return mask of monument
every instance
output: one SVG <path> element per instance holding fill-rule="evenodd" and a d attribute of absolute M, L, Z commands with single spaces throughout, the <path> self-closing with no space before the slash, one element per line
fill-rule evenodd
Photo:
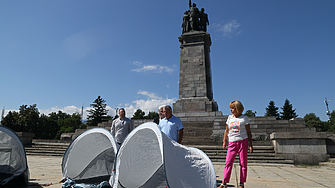
<path fill-rule="evenodd" d="M 179 98 L 173 105 L 173 114 L 181 119 L 185 128 L 183 140 L 184 145 L 215 145 L 220 146 L 226 126 L 227 115 L 223 115 L 218 109 L 217 103 L 213 98 L 213 93 L 210 54 L 211 38 L 209 33 L 207 33 L 207 26 L 209 22 L 208 16 L 205 12 L 203 7 L 200 12 L 195 3 L 191 4 L 191 0 L 189 0 L 189 10 L 185 11 L 182 21 L 182 35 L 178 37 L 180 44 L 180 64 L 179 87 Z M 334 153 L 334 147 L 330 144 L 326 144 L 327 137 L 325 133 L 316 133 L 315 128 L 308 128 L 302 118 L 297 118 L 290 120 L 278 120 L 274 117 L 250 117 L 251 129 L 252 137 L 255 142 L 260 141 L 259 144 L 267 143 L 274 146 L 275 153 L 276 157 L 283 157 L 287 160 L 295 160 L 294 164 L 317 164 L 321 161 L 326 161 L 329 157 L 329 153 Z M 227 101 L 227 108 L 230 101 Z"/>
<path fill-rule="evenodd" d="M 207 30 L 207 26 L 209 23 L 208 16 L 204 11 L 203 7 L 200 12 L 194 2 L 191 6 L 191 0 L 189 0 L 189 6 L 190 10 L 185 11 L 182 24 L 182 34 L 179 38 L 180 46 L 180 66 L 179 89 L 179 100 L 174 103 L 173 108 L 174 113 L 197 112 L 213 112 L 218 111 L 218 106 L 213 98 L 212 77 L 211 72 L 210 51 L 211 41 L 210 34 L 206 32 Z"/>
<path fill-rule="evenodd" d="M 210 35 L 207 31 L 207 25 L 209 25 L 209 20 L 204 8 L 199 11 L 196 4 L 189 1 L 189 9 L 184 12 L 181 26 L 182 28 L 182 34 L 178 38 L 180 45 L 180 64 L 179 87 L 179 98 L 173 105 L 173 114 L 181 119 L 185 128 L 183 143 L 192 145 L 194 144 L 211 145 L 218 144 L 217 140 L 210 138 L 213 132 L 213 126 L 216 118 L 223 118 L 222 112 L 218 111 L 218 107 L 217 103 L 213 98 L 212 75 L 211 71 L 210 50 L 211 44 L 212 44 Z"/>

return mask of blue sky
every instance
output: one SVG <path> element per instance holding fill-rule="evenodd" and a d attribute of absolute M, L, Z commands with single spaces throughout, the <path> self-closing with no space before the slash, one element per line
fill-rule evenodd
<path fill-rule="evenodd" d="M 99 95 L 106 100 L 110 115 L 115 116 L 115 108 L 125 107 L 128 118 L 139 108 L 145 111 L 155 111 L 160 104 L 171 104 L 178 100 L 179 63 L 180 53 L 178 37 L 182 32 L 181 24 L 184 11 L 188 10 L 188 0 L 159 1 L 155 0 L 129 0 L 125 1 L 105 0 L 94 1 L 90 0 L 71 1 L 65 0 L 50 1 L 40 0 L 0 1 L 0 57 L 1 69 L 0 106 L 6 113 L 10 110 L 18 110 L 19 106 L 36 104 L 41 113 L 48 114 L 53 111 L 61 110 L 67 113 L 80 112 L 83 104 L 86 111 Z M 282 107 L 286 98 L 290 101 L 300 118 L 309 113 L 314 113 L 324 121 L 327 120 L 325 98 L 332 100 L 329 105 L 331 111 L 335 109 L 335 90 L 334 86 L 335 54 L 335 1 L 329 0 L 318 1 L 312 0 L 262 0 L 214 1 L 196 0 L 197 8 L 204 8 L 209 17 L 210 24 L 208 28 L 212 40 L 211 59 L 214 100 L 218 102 L 219 109 L 225 116 L 230 113 L 228 106 L 229 102 L 236 99 L 242 101 L 246 109 L 256 111 L 258 116 L 263 116 L 270 101 L 274 101 L 277 107 Z"/>

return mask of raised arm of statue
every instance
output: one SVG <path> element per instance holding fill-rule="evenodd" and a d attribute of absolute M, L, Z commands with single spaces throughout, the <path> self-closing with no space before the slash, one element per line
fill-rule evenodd
<path fill-rule="evenodd" d="M 189 6 L 190 10 L 192 6 L 191 1 L 192 0 L 189 0 Z"/>

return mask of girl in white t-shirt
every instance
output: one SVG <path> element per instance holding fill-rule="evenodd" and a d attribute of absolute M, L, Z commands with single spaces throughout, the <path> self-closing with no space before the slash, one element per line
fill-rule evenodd
<path fill-rule="evenodd" d="M 224 150 L 227 146 L 227 138 L 229 138 L 228 150 L 227 151 L 226 160 L 223 179 L 222 183 L 219 188 L 227 188 L 227 183 L 229 183 L 231 172 L 236 155 L 239 153 L 240 163 L 240 188 L 244 188 L 244 183 L 246 182 L 247 172 L 247 161 L 248 145 L 249 147 L 250 153 L 253 152 L 252 140 L 252 136 L 250 131 L 250 127 L 249 118 L 242 114 L 244 108 L 241 102 L 237 100 L 230 102 L 229 106 L 232 114 L 228 118 L 226 124 L 226 129 L 224 134 L 223 143 Z"/>

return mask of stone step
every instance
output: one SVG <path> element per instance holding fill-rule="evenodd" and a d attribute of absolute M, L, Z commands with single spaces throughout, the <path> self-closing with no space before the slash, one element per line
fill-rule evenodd
<path fill-rule="evenodd" d="M 69 145 L 69 143 L 40 143 L 32 142 L 34 143 L 30 146 L 33 147 L 39 147 L 43 148 L 44 147 L 49 148 L 47 147 L 58 148 L 56 147 L 61 148 L 67 148 Z"/>
<path fill-rule="evenodd" d="M 63 143 L 57 142 L 59 143 L 47 142 L 33 142 L 32 145 L 26 146 L 25 147 L 26 155 L 30 155 L 49 156 L 63 156 L 65 152 L 68 147 L 69 143 Z"/>
<path fill-rule="evenodd" d="M 275 156 L 275 152 L 273 151 L 256 151 L 258 150 L 254 151 L 253 153 L 248 153 L 249 156 Z M 220 152 L 220 151 L 215 152 L 206 150 L 201 150 L 209 156 L 225 156 L 227 152 L 226 151 L 222 152 L 224 151 Z"/>
<path fill-rule="evenodd" d="M 329 158 L 328 162 L 320 162 L 320 165 L 323 166 L 334 168 L 335 168 L 335 158 Z"/>
<path fill-rule="evenodd" d="M 280 164 L 289 164 L 293 165 L 294 163 L 294 161 L 292 160 L 249 160 L 248 158 L 248 164 L 255 163 L 263 163 Z M 213 159 L 211 159 L 212 162 L 218 164 L 225 164 L 225 160 Z M 239 160 L 236 158 L 234 162 L 235 164 L 239 164 Z"/>
<path fill-rule="evenodd" d="M 38 151 L 45 151 L 60 152 L 65 152 L 66 150 L 66 148 L 61 148 L 45 147 L 25 147 L 25 151 L 27 152 Z"/>
<path fill-rule="evenodd" d="M 267 144 L 270 144 L 270 142 L 264 141 L 257 141 L 253 142 L 258 144 L 254 146 L 254 152 L 252 153 L 248 153 L 248 163 L 265 163 L 286 164 L 294 164 L 294 160 L 287 160 L 286 161 L 284 157 L 277 157 L 275 154 L 274 147 Z M 227 150 L 222 148 L 222 146 L 216 146 L 218 145 L 213 146 L 197 145 L 188 145 L 189 147 L 193 147 L 197 148 L 201 150 L 209 157 L 212 162 L 221 163 L 225 163 Z M 239 163 L 239 158 L 238 153 L 235 159 L 235 163 Z M 259 145 L 261 144 L 266 144 L 264 145 Z"/>
<path fill-rule="evenodd" d="M 48 142 L 50 143 L 45 142 L 41 143 L 42 142 L 37 142 L 25 147 L 26 153 L 28 155 L 51 156 L 63 156 L 69 144 L 70 143 L 56 143 Z M 260 145 L 256 146 L 255 144 L 254 148 L 254 152 L 248 154 L 248 163 L 272 163 L 289 164 L 293 164 L 293 161 L 289 160 L 286 160 L 282 157 L 276 157 L 274 151 L 274 147 L 265 145 L 261 146 Z M 189 147 L 194 147 L 199 149 L 203 151 L 210 158 L 212 162 L 223 163 L 225 162 L 225 159 L 227 150 L 222 148 L 222 145 L 186 145 Z M 235 164 L 239 162 L 238 154 L 235 160 Z M 268 144 L 268 142 L 260 142 L 257 144 L 263 143 Z"/>
<path fill-rule="evenodd" d="M 32 142 L 37 144 L 39 143 L 43 144 L 47 143 L 56 144 L 69 144 L 72 142 L 68 140 L 62 140 L 46 139 L 33 139 Z"/>
<path fill-rule="evenodd" d="M 185 139 L 185 141 L 183 138 L 182 144 L 185 145 L 202 145 L 206 144 L 207 145 L 218 145 L 218 143 L 209 139 L 203 139 L 189 140 Z"/>
<path fill-rule="evenodd" d="M 184 132 L 184 136 L 183 139 L 195 139 L 199 137 L 207 138 L 209 139 L 208 135 L 210 135 L 210 134 L 205 132 L 201 133 L 191 132 Z"/>
<path fill-rule="evenodd" d="M 248 154 L 248 160 L 285 160 L 285 158 L 283 157 L 279 157 L 271 156 L 267 157 L 263 156 L 252 156 Z M 211 159 L 224 159 L 224 160 L 226 159 L 226 155 L 222 156 L 207 156 Z M 239 160 L 239 156 L 236 156 L 236 160 Z"/>
<path fill-rule="evenodd" d="M 250 128 L 252 133 L 266 133 L 270 134 L 274 132 L 314 132 L 316 131 L 314 127 L 311 128 L 307 127 L 278 127 L 275 127 L 271 128 Z"/>

